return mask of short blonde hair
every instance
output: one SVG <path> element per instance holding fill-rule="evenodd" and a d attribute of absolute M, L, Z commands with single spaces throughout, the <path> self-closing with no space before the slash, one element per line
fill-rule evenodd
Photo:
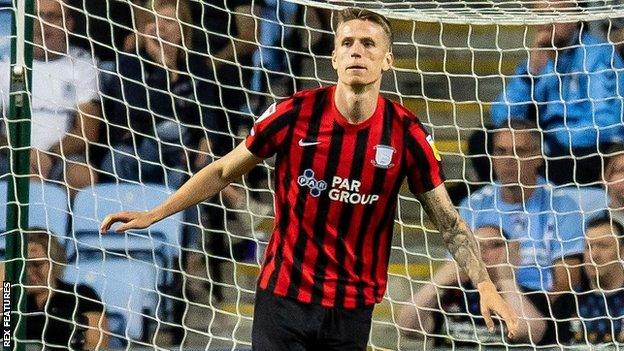
<path fill-rule="evenodd" d="M 389 44 L 389 48 L 393 47 L 392 46 L 393 40 L 393 34 L 391 25 L 388 19 L 382 15 L 372 11 L 366 9 L 362 9 L 351 7 L 341 10 L 338 14 L 338 20 L 336 28 L 345 22 L 358 19 L 358 20 L 369 21 L 378 25 L 381 26 L 387 36 Z"/>

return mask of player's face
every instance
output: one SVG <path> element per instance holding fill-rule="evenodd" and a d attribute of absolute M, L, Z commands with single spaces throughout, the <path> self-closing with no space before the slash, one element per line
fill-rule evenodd
<path fill-rule="evenodd" d="M 624 154 L 620 154 L 622 155 L 616 157 L 610 162 L 609 166 L 606 171 L 605 177 L 606 183 L 606 188 L 608 193 L 611 200 L 611 205 L 615 208 L 624 208 Z"/>
<path fill-rule="evenodd" d="M 28 260 L 26 265 L 27 275 L 27 283 L 31 286 L 49 286 L 49 277 L 51 270 L 50 262 L 47 253 L 42 245 L 33 243 L 28 243 Z M 46 288 L 34 288 L 29 291 L 39 290 L 43 290 Z"/>
<path fill-rule="evenodd" d="M 37 0 L 36 5 L 35 20 L 33 24 L 33 41 L 35 45 L 34 49 L 36 57 L 44 57 L 45 51 L 58 52 L 63 53 L 66 49 L 66 41 L 67 37 L 66 32 L 73 30 L 73 20 L 67 14 L 63 15 L 62 1 L 58 0 Z"/>
<path fill-rule="evenodd" d="M 604 276 L 614 269 L 622 269 L 620 262 L 620 251 L 619 243 L 614 233 L 617 229 L 608 224 L 603 224 L 586 229 L 586 244 L 584 256 L 585 264 L 584 268 L 589 278 L 595 282 L 597 277 L 599 281 L 601 276 Z"/>
<path fill-rule="evenodd" d="M 542 163 L 541 157 L 535 141 L 531 140 L 531 133 L 524 131 L 517 131 L 513 132 L 508 129 L 496 132 L 494 138 L 493 161 L 493 167 L 498 181 L 503 184 L 533 184 L 538 172 L 538 170 Z"/>
<path fill-rule="evenodd" d="M 389 47 L 390 43 L 382 27 L 370 21 L 358 20 L 351 20 L 341 24 L 336 31 L 335 48 L 332 54 L 332 63 L 333 67 L 337 72 L 339 81 L 349 86 L 365 86 L 379 82 L 383 72 L 391 68 L 393 57 Z"/>

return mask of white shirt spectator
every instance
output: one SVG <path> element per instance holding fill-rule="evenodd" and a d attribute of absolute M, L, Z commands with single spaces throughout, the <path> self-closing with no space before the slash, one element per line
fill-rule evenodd
<path fill-rule="evenodd" d="M 45 61 L 39 60 L 33 60 L 32 95 L 32 112 L 31 145 L 41 150 L 47 150 L 55 144 L 60 142 L 68 131 L 72 128 L 77 106 L 83 103 L 99 100 L 97 77 L 98 79 L 97 63 L 86 50 L 70 46 L 69 55 Z M 5 118 L 7 115 L 9 97 L 10 67 L 10 58 L 4 58 L 0 63 L 0 92 Z"/>

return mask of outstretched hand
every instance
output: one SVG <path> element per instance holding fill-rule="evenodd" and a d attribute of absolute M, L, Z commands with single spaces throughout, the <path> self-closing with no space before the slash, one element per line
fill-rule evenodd
<path fill-rule="evenodd" d="M 118 233 L 133 229 L 142 229 L 146 228 L 155 222 L 150 213 L 148 212 L 134 212 L 127 211 L 111 214 L 105 217 L 100 226 L 100 233 L 104 233 L 108 232 L 113 224 L 117 222 L 123 222 L 114 231 Z"/>
<path fill-rule="evenodd" d="M 518 332 L 519 324 L 517 315 L 514 312 L 500 295 L 496 289 L 495 285 L 491 282 L 487 281 L 478 284 L 477 288 L 480 296 L 480 305 L 481 313 L 489 330 L 492 332 L 494 329 L 494 323 L 491 316 L 494 313 L 503 319 L 507 327 L 509 338 L 513 338 Z"/>

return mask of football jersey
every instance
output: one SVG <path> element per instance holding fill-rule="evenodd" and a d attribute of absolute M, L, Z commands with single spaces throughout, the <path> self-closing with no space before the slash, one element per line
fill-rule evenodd
<path fill-rule="evenodd" d="M 354 308 L 380 302 L 385 292 L 392 231 L 400 186 L 406 177 L 414 195 L 432 190 L 444 181 L 438 155 L 430 137 L 416 116 L 399 104 L 379 96 L 376 108 L 371 117 L 359 124 L 350 124 L 337 109 L 334 100 L 335 86 L 300 92 L 279 104 L 271 106 L 256 122 L 246 140 L 246 146 L 255 155 L 265 158 L 275 155 L 275 224 L 265 255 L 258 282 L 259 288 L 271 291 L 274 295 L 291 297 L 301 302 L 320 304 L 327 307 Z"/>

